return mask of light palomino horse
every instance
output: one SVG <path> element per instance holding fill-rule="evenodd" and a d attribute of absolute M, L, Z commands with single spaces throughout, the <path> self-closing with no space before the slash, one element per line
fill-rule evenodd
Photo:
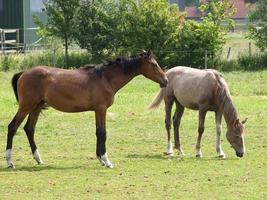
<path fill-rule="evenodd" d="M 61 69 L 42 66 L 36 67 L 14 75 L 12 81 L 13 89 L 19 104 L 18 111 L 9 125 L 8 130 L 6 152 L 6 159 L 9 168 L 13 168 L 12 155 L 12 146 L 14 133 L 28 114 L 28 118 L 24 128 L 34 157 L 38 164 L 43 163 L 34 140 L 34 131 L 41 109 L 48 105 L 58 110 L 71 113 L 75 112 L 94 111 L 96 120 L 96 136 L 97 140 L 96 149 L 96 155 L 102 165 L 110 168 L 114 167 L 107 157 L 105 142 L 106 142 L 106 111 L 113 103 L 114 97 L 116 93 L 120 89 L 136 76 L 143 75 L 148 78 L 164 87 L 168 84 L 167 77 L 158 64 L 151 52 L 145 52 L 126 58 L 119 58 L 115 60 L 98 65 L 89 65 L 80 69 L 70 70 Z"/>
<path fill-rule="evenodd" d="M 244 138 L 243 129 L 244 131 L 243 125 L 246 120 L 242 122 L 239 121 L 237 112 L 232 102 L 227 84 L 220 73 L 215 70 L 202 70 L 185 67 L 174 67 L 166 72 L 169 82 L 167 88 L 162 88 L 151 104 L 149 105 L 149 109 L 154 109 L 158 107 L 163 99 L 165 103 L 165 123 L 168 137 L 167 150 L 167 154 L 173 154 L 173 150 L 170 136 L 171 122 L 171 112 L 173 104 L 175 103 L 176 109 L 173 117 L 174 137 L 175 147 L 182 155 L 184 154 L 180 144 L 179 128 L 182 115 L 185 107 L 191 109 L 199 111 L 198 137 L 195 149 L 196 151 L 196 157 L 202 157 L 201 146 L 201 138 L 204 131 L 204 122 L 207 111 L 214 111 L 215 113 L 217 138 L 216 136 L 216 150 L 220 158 L 225 158 L 225 155 L 222 149 L 220 137 L 221 133 L 221 123 L 222 115 L 224 116 L 227 126 L 227 131 L 226 136 L 228 141 L 235 150 L 238 157 L 242 157 L 245 152 Z"/>

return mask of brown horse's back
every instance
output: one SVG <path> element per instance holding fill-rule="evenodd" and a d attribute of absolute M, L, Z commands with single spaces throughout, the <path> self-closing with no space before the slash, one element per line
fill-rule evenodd
<path fill-rule="evenodd" d="M 44 102 L 50 106 L 58 110 L 65 112 L 78 112 L 92 110 L 94 109 L 94 103 L 104 99 L 97 97 L 97 95 L 92 95 L 101 85 L 103 81 L 94 81 L 100 78 L 90 73 L 86 73 L 82 70 L 69 70 L 47 67 L 43 66 L 39 66 L 28 70 L 24 72 L 21 76 L 18 81 L 18 87 L 17 87 L 19 99 L 19 104 L 23 107 L 30 107 L 38 104 Z M 102 90 L 99 90 L 100 95 Z"/>

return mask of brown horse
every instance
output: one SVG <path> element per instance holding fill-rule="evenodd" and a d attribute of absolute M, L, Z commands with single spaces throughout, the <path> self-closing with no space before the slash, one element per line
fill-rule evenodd
<path fill-rule="evenodd" d="M 162 88 L 156 97 L 150 105 L 148 109 L 153 109 L 159 106 L 161 101 L 164 99 L 165 105 L 165 124 L 168 138 L 167 149 L 167 154 L 172 154 L 173 152 L 170 136 L 171 122 L 171 111 L 174 102 L 176 106 L 176 110 L 173 117 L 174 137 L 175 147 L 182 155 L 184 154 L 180 144 L 179 133 L 180 122 L 184 111 L 184 107 L 199 111 L 199 116 L 198 137 L 196 147 L 196 157 L 202 157 L 201 147 L 200 149 L 201 138 L 204 131 L 204 122 L 207 111 L 214 111 L 215 113 L 217 138 L 216 136 L 216 150 L 219 157 L 224 158 L 225 155 L 222 149 L 220 137 L 221 133 L 221 120 L 223 114 L 227 125 L 227 131 L 226 136 L 228 141 L 235 150 L 238 157 L 242 157 L 245 152 L 243 126 L 246 120 L 242 122 L 239 121 L 237 112 L 232 102 L 228 87 L 221 74 L 215 70 L 202 70 L 185 67 L 174 67 L 166 72 L 169 82 L 167 88 Z"/>
<path fill-rule="evenodd" d="M 106 116 L 107 108 L 113 104 L 114 96 L 119 89 L 120 89 L 136 76 L 143 75 L 147 78 L 158 83 L 164 88 L 168 82 L 165 74 L 160 67 L 151 52 L 143 52 L 127 58 L 119 58 L 113 61 L 106 62 L 96 66 L 92 65 L 88 65 L 82 68 L 73 70 L 68 70 L 49 67 L 44 66 L 40 66 L 15 74 L 12 80 L 12 85 L 17 99 L 19 103 L 18 111 L 9 125 L 8 130 L 6 152 L 6 159 L 9 168 L 15 168 L 12 159 L 12 145 L 13 137 L 17 129 L 28 114 L 28 118 L 24 128 L 34 157 L 38 164 L 43 163 L 34 140 L 34 132 L 38 117 L 42 109 L 46 106 L 50 106 L 60 111 L 74 113 L 72 112 L 95 111 L 96 125 L 96 138 L 97 136 L 96 153 L 97 157 L 102 165 L 110 168 L 114 167 L 107 157 L 105 142 L 106 142 Z"/>

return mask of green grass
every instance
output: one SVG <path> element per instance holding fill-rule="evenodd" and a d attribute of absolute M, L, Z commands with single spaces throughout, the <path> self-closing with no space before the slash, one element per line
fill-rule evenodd
<path fill-rule="evenodd" d="M 231 51 L 230 53 L 229 60 L 234 60 L 236 59 L 243 54 L 248 54 L 249 52 L 249 43 L 251 43 L 251 53 L 253 54 L 258 53 L 260 52 L 258 48 L 255 45 L 254 41 L 245 37 L 248 33 L 245 32 L 243 33 L 228 33 L 227 35 L 227 39 L 226 43 L 223 48 L 222 54 L 221 55 L 224 60 L 225 58 L 226 60 L 228 52 L 230 46 L 231 47 Z"/>
<path fill-rule="evenodd" d="M 247 154 L 241 159 L 236 157 L 234 152 L 225 138 L 225 123 L 223 129 L 222 145 L 227 157 L 225 160 L 217 159 L 215 149 L 215 129 L 213 112 L 208 114 L 202 144 L 203 159 L 196 160 L 194 156 L 194 146 L 196 142 L 197 126 L 197 112 L 186 109 L 181 126 L 181 137 L 183 148 L 186 154 L 183 158 L 177 155 L 171 158 L 164 155 L 166 144 L 166 135 L 164 125 L 164 106 L 150 114 L 145 109 L 159 89 L 158 85 L 142 77 L 136 78 L 120 91 L 116 96 L 114 104 L 109 110 L 107 120 L 107 128 L 108 132 L 107 149 L 110 159 L 115 165 L 115 169 L 107 169 L 101 166 L 95 158 L 95 136 L 94 113 L 67 114 L 51 109 L 45 111 L 38 121 L 36 133 L 36 142 L 45 164 L 39 167 L 32 158 L 26 136 L 21 127 L 14 139 L 13 160 L 17 169 L 6 169 L 6 164 L 4 156 L 7 126 L 18 108 L 10 83 L 13 72 L 0 72 L 0 147 L 2 155 L 0 161 L 0 199 L 143 199 L 239 199 L 265 199 L 267 195 L 267 159 L 267 117 L 267 71 L 259 72 L 238 72 L 225 74 L 226 79 L 229 84 L 233 97 L 234 102 L 239 112 L 241 119 L 249 117 L 246 127 L 246 142 Z"/>

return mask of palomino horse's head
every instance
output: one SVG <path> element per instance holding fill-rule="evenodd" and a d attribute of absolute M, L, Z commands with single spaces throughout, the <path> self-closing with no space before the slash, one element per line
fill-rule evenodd
<path fill-rule="evenodd" d="M 144 58 L 143 63 L 140 68 L 140 73 L 146 77 L 147 78 L 151 79 L 151 80 L 160 84 L 160 87 L 166 87 L 168 83 L 168 79 L 167 79 L 166 75 L 159 65 L 150 50 L 147 52 L 146 52 L 141 53 L 145 55 Z"/>
<path fill-rule="evenodd" d="M 238 118 L 233 124 L 231 128 L 227 130 L 226 137 L 227 139 L 236 152 L 236 156 L 240 157 L 244 157 L 243 156 L 245 152 L 244 135 L 244 128 L 243 124 L 248 120 L 246 118 L 244 121 L 240 122 Z"/>

